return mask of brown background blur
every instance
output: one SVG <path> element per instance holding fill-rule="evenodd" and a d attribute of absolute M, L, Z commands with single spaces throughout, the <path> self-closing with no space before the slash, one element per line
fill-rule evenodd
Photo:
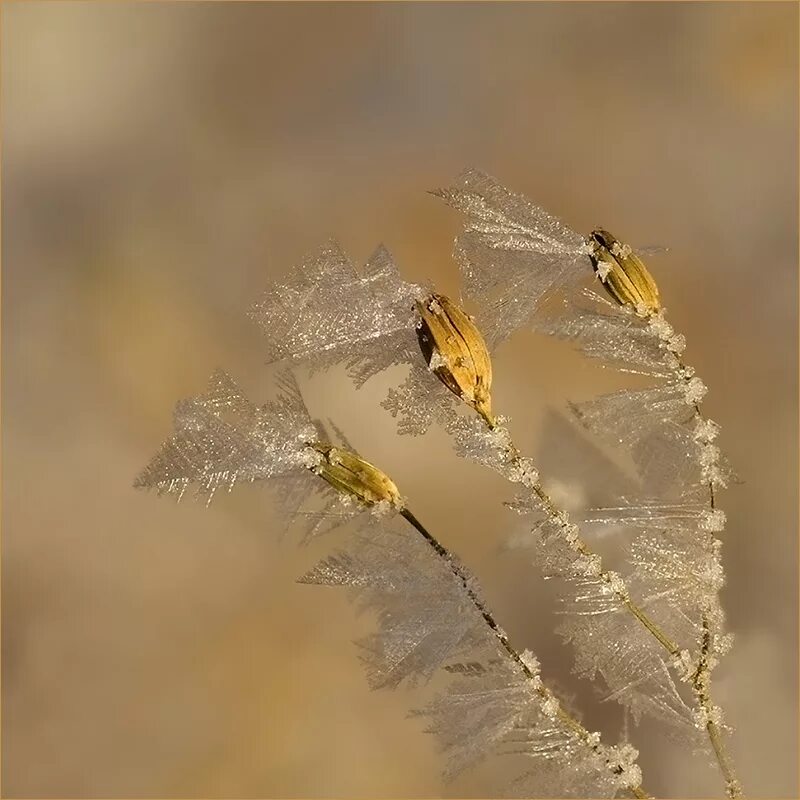
<path fill-rule="evenodd" d="M 424 190 L 447 183 L 464 165 L 480 166 L 583 231 L 600 224 L 635 244 L 670 246 L 653 264 L 673 323 L 689 337 L 688 357 L 710 387 L 706 408 L 723 426 L 722 441 L 743 481 L 725 494 L 726 607 L 737 644 L 717 674 L 717 696 L 737 730 L 732 747 L 751 797 L 796 797 L 797 697 L 797 6 L 793 4 L 171 4 L 5 3 L 2 10 L 3 188 L 3 789 L 5 796 L 419 796 L 491 794 L 498 784 L 496 762 L 445 786 L 434 742 L 407 713 L 425 691 L 369 692 L 350 641 L 370 627 L 336 590 L 295 585 L 294 580 L 334 543 L 333 538 L 305 549 L 277 536 L 274 507 L 266 492 L 243 488 L 206 509 L 132 491 L 132 478 L 169 433 L 173 401 L 201 390 L 213 367 L 225 366 L 260 403 L 271 393 L 258 333 L 243 313 L 265 286 L 331 233 L 360 259 L 383 239 L 410 278 L 456 292 L 457 274 L 449 256 L 457 218 Z M 552 634 L 553 616 L 536 570 L 498 548 L 517 522 L 500 504 L 510 493 L 499 479 L 454 457 L 443 434 L 400 440 L 379 402 L 399 371 L 354 392 L 340 372 L 303 381 L 313 413 L 333 417 L 365 455 L 391 473 L 418 513 L 479 575 L 491 604 L 516 641 L 540 654 L 547 674 L 587 707 L 587 723 L 615 740 L 621 729 L 617 709 L 587 702 L 592 692 L 569 674 L 570 654 Z M 540 452 L 546 408 L 622 385 L 619 376 L 573 356 L 566 347 L 521 333 L 496 356 L 496 397 L 527 452 Z M 652 727 L 634 732 L 650 791 L 686 796 L 719 793 L 718 775 Z"/>

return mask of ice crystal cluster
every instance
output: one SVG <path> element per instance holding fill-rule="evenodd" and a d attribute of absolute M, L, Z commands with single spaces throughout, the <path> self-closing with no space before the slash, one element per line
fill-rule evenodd
<path fill-rule="evenodd" d="M 191 485 L 209 504 L 219 488 L 230 490 L 237 484 L 258 482 L 270 487 L 288 519 L 303 528 L 304 536 L 312 536 L 357 514 L 360 509 L 315 475 L 322 457 L 310 444 L 331 438 L 321 424 L 312 420 L 292 374 L 284 371 L 277 380 L 278 392 L 274 400 L 258 408 L 244 397 L 235 381 L 225 372 L 218 370 L 210 377 L 205 394 L 178 402 L 173 415 L 174 432 L 136 479 L 135 487 L 156 489 L 159 494 L 170 494 L 180 500 Z"/>
<path fill-rule="evenodd" d="M 686 342 L 667 321 L 655 281 L 638 255 L 603 229 L 583 236 L 484 174 L 469 169 L 451 187 L 434 192 L 464 216 L 454 251 L 475 316 L 430 288 L 405 282 L 387 250 L 380 246 L 363 266 L 355 264 L 334 241 L 313 252 L 267 293 L 251 312 L 265 334 L 269 361 L 315 370 L 343 364 L 357 386 L 393 365 L 407 365 L 408 375 L 382 402 L 404 434 L 424 434 L 433 423 L 446 429 L 458 454 L 495 471 L 516 487 L 511 507 L 529 520 L 524 545 L 546 577 L 560 578 L 565 612 L 561 633 L 575 648 L 575 670 L 638 718 L 651 715 L 716 758 L 730 797 L 742 792 L 724 745 L 722 710 L 712 702 L 712 670 L 730 645 L 718 596 L 724 580 L 717 534 L 724 529 L 725 515 L 717 506 L 717 493 L 731 473 L 715 442 L 719 428 L 699 410 L 707 388 L 681 358 Z M 177 405 L 174 433 L 142 473 L 137 484 L 180 496 L 191 483 L 210 497 L 217 487 L 264 480 L 277 487 L 288 518 L 301 523 L 307 535 L 355 520 L 350 544 L 304 575 L 302 582 L 348 587 L 359 604 L 375 613 L 376 631 L 359 644 L 371 686 L 393 688 L 443 674 L 450 677 L 445 689 L 421 714 L 444 746 L 451 776 L 490 753 L 514 755 L 504 791 L 531 796 L 645 796 L 633 746 L 602 744 L 542 681 L 535 655 L 514 646 L 489 610 L 474 578 L 443 543 L 450 532 L 434 536 L 418 521 L 390 479 L 310 418 L 290 372 L 283 372 L 278 399 L 259 408 L 248 403 L 228 376 L 216 372 L 205 394 Z M 596 507 L 566 506 L 514 442 L 511 421 L 492 410 L 490 351 L 522 327 L 570 341 L 590 359 L 652 379 L 649 388 L 618 391 L 571 407 L 574 425 L 627 454 L 636 470 L 615 503 Z M 627 568 L 612 572 L 593 549 L 593 541 L 609 531 L 628 531 Z M 599 463 L 608 475 L 618 471 L 596 446 L 587 445 L 584 463 Z M 569 447 L 579 440 L 558 422 L 549 430 Z"/>
<path fill-rule="evenodd" d="M 475 578 L 449 554 L 438 558 L 431 553 L 430 543 L 391 522 L 379 528 L 372 526 L 353 538 L 348 548 L 329 557 L 301 578 L 301 582 L 349 587 L 359 605 L 377 612 L 378 629 L 359 643 L 370 686 L 392 688 L 430 678 L 438 670 L 452 676 L 446 689 L 417 714 L 426 720 L 427 730 L 437 735 L 448 762 L 446 777 L 453 777 L 490 753 L 519 756 L 505 772 L 506 784 L 497 791 L 510 795 L 613 797 L 620 789 L 638 786 L 641 778 L 635 759 L 637 754 L 628 748 L 603 747 L 598 736 L 576 729 L 558 715 L 559 702 L 542 684 L 536 659 L 529 653 L 517 654 L 504 645 L 506 634 L 487 624 L 486 607 Z"/>

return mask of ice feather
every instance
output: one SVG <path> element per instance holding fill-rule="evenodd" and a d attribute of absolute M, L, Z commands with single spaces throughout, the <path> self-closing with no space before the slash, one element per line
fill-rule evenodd
<path fill-rule="evenodd" d="M 421 287 L 402 281 L 388 250 L 379 246 L 362 269 L 357 267 L 336 242 L 330 241 L 304 259 L 283 282 L 271 287 L 260 302 L 252 308 L 251 317 L 262 327 L 267 343 L 268 361 L 302 360 L 317 368 L 345 362 L 359 383 L 402 359 L 403 353 L 416 344 L 414 336 L 415 315 L 414 302 L 426 293 Z"/>

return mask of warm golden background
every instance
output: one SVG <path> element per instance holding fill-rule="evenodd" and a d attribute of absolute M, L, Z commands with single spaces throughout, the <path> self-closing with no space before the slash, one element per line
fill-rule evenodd
<path fill-rule="evenodd" d="M 243 313 L 268 283 L 331 233 L 361 259 L 382 239 L 410 276 L 455 292 L 457 274 L 449 257 L 456 217 L 426 193 L 471 163 L 492 173 L 584 231 L 600 223 L 635 243 L 668 245 L 671 253 L 653 262 L 672 320 L 689 338 L 688 356 L 711 388 L 706 408 L 723 426 L 722 441 L 744 482 L 726 493 L 726 604 L 737 645 L 718 673 L 718 695 L 737 731 L 733 746 L 745 786 L 752 797 L 796 797 L 797 637 L 797 6 L 793 4 L 97 4 L 3 4 L 3 789 L 5 797 L 300 796 L 382 797 L 492 794 L 495 766 L 443 786 L 435 743 L 407 713 L 423 692 L 368 692 L 351 640 L 368 627 L 337 591 L 293 583 L 334 540 L 304 550 L 277 536 L 273 506 L 265 493 L 244 488 L 206 509 L 133 492 L 131 479 L 169 432 L 172 402 L 200 390 L 214 366 L 226 366 L 260 402 L 270 395 L 259 336 Z M 588 688 L 572 678 L 536 570 L 497 548 L 516 521 L 499 503 L 509 495 L 501 480 L 455 458 L 442 434 L 402 441 L 378 403 L 397 372 L 354 392 L 340 373 L 305 382 L 312 411 L 334 417 L 363 453 L 389 470 L 418 511 L 480 576 L 492 605 L 516 641 L 539 652 L 547 673 L 584 703 Z M 619 377 L 568 354 L 568 349 L 524 333 L 497 355 L 496 399 L 530 453 L 542 442 L 545 409 L 622 384 Z M 687 797 L 719 792 L 717 775 L 651 728 L 636 733 L 649 790 Z M 620 715 L 594 704 L 586 721 L 616 739 Z"/>

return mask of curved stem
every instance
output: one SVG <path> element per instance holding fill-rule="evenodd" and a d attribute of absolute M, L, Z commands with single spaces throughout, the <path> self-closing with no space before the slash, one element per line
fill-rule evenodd
<path fill-rule="evenodd" d="M 455 560 L 452 555 L 422 524 L 408 508 L 403 508 L 400 513 L 425 540 L 438 556 L 445 561 L 452 574 L 458 579 L 468 597 L 508 656 L 513 660 L 528 679 L 534 682 L 535 691 L 542 700 L 554 700 L 555 696 L 541 682 L 509 640 L 507 636 L 497 623 L 491 612 L 474 590 L 469 578 Z M 590 733 L 580 722 L 571 715 L 558 702 L 557 707 L 557 715 L 563 724 L 570 729 L 589 747 L 598 755 L 602 754 L 600 746 L 590 741 Z M 630 789 L 631 794 L 638 799 L 650 797 L 639 785 Z M 609 769 L 617 775 L 621 773 L 620 767 L 609 765 Z"/>

